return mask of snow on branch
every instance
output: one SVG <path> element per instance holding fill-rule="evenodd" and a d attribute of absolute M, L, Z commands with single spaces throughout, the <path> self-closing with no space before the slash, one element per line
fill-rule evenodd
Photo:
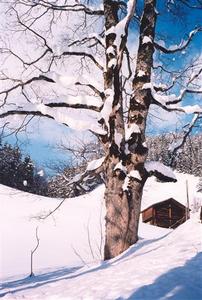
<path fill-rule="evenodd" d="M 151 104 L 157 105 L 158 106 L 166 111 L 171 112 L 178 112 L 188 114 L 193 114 L 202 113 L 202 107 L 198 106 L 200 105 L 196 105 L 190 106 L 192 105 L 185 106 L 181 106 L 173 105 L 172 107 L 170 106 L 165 105 L 153 98 L 151 102 Z"/>
<path fill-rule="evenodd" d="M 43 75 L 41 75 L 37 77 L 37 76 L 31 78 L 24 82 L 20 81 L 18 83 L 11 87 L 2 91 L 0 91 L 0 95 L 3 95 L 4 97 L 2 103 L 0 103 L 0 107 L 2 107 L 5 103 L 10 92 L 11 93 L 13 91 L 18 89 L 19 88 L 23 89 L 25 86 L 30 84 L 35 81 L 39 81 L 43 80 L 45 81 L 54 83 L 55 82 L 51 79 Z"/>
<path fill-rule="evenodd" d="M 60 97 L 65 101 L 57 102 L 53 102 L 45 103 L 46 106 L 52 108 L 76 108 L 81 109 L 92 110 L 98 112 L 100 112 L 102 106 L 102 102 L 97 98 L 92 96 L 87 96 L 81 95 L 83 96 L 70 97 L 72 96 L 66 96 Z"/>
<path fill-rule="evenodd" d="M 36 106 L 36 110 L 41 112 L 43 115 L 47 115 L 51 116 L 58 122 L 66 125 L 73 129 L 82 131 L 85 130 L 92 130 L 90 131 L 103 135 L 107 133 L 101 128 L 101 127 L 97 121 L 92 118 L 88 118 L 88 116 L 84 115 L 85 119 L 79 118 L 75 118 L 77 117 L 73 116 L 72 111 L 69 113 L 66 111 L 56 110 L 47 106 L 48 105 L 41 104 L 37 104 Z"/>
<path fill-rule="evenodd" d="M 175 99 L 171 99 L 171 100 L 166 102 L 166 105 L 172 104 L 176 104 L 176 103 L 180 102 L 185 94 L 185 92 L 186 94 L 188 89 L 189 93 L 191 93 L 191 89 L 187 88 L 189 87 L 189 84 L 193 83 L 195 79 L 196 79 L 200 76 L 202 72 L 202 67 L 198 72 L 194 73 L 196 72 L 193 72 L 190 78 L 187 83 L 187 85 L 180 93 L 179 97 L 178 97 Z"/>
<path fill-rule="evenodd" d="M 86 86 L 93 90 L 100 98 L 94 96 L 86 95 L 71 96 L 67 95 L 60 96 L 60 102 L 53 102 L 45 103 L 47 107 L 54 108 L 75 108 L 91 110 L 98 112 L 100 112 L 102 108 L 105 95 L 103 92 L 101 92 L 95 87 L 91 84 L 80 83 L 72 77 L 58 74 L 55 72 L 49 72 L 45 75 L 41 75 L 37 77 L 34 77 L 24 82 L 20 81 L 18 83 L 7 89 L 0 91 L 0 95 L 4 96 L 0 103 L 0 107 L 4 106 L 8 97 L 11 92 L 20 88 L 23 92 L 24 87 L 30 84 L 35 81 L 46 81 L 52 83 L 56 83 L 64 87 L 70 87 L 73 85 L 81 85 Z M 8 114 L 14 114 L 14 109 Z M 23 114 L 23 112 L 20 113 L 18 109 L 18 114 Z M 8 80 L 13 81 L 9 77 Z"/>
<path fill-rule="evenodd" d="M 187 139 L 187 138 L 195 126 L 197 122 L 201 118 L 200 114 L 195 114 L 190 123 L 186 125 L 184 130 L 182 138 L 180 138 L 177 142 L 173 142 L 170 146 L 169 148 L 170 156 L 170 164 L 169 164 L 172 168 L 173 163 L 175 159 L 175 157 L 179 149 L 182 148 L 185 143 Z"/>
<path fill-rule="evenodd" d="M 192 90 L 190 87 L 190 83 L 194 84 L 194 80 L 199 78 L 198 77 L 202 74 L 202 69 L 200 69 L 197 73 L 193 72 L 190 78 L 186 84 L 186 87 L 181 90 L 178 96 L 175 94 L 171 94 L 167 95 L 163 93 L 163 91 L 167 91 L 170 87 L 162 87 L 159 89 L 154 86 L 151 82 L 145 83 L 142 88 L 143 89 L 150 89 L 151 91 L 152 100 L 151 102 L 156 105 L 167 111 L 176 111 L 188 114 L 198 113 L 202 113 L 202 107 L 198 105 L 193 105 L 183 106 L 175 105 L 181 102 L 186 93 L 199 93 L 202 91 L 200 90 Z M 171 87 L 172 89 L 173 84 L 172 83 Z"/>
<path fill-rule="evenodd" d="M 184 50 L 189 44 L 192 40 L 195 35 L 199 32 L 202 31 L 202 27 L 199 27 L 190 32 L 187 40 L 182 40 L 180 44 L 178 45 L 168 47 L 170 48 L 165 48 L 165 47 L 155 42 L 154 43 L 155 48 L 166 54 L 170 54 L 178 52 Z"/>
<path fill-rule="evenodd" d="M 177 81 L 177 79 L 179 79 L 180 78 L 182 74 L 180 73 L 181 74 L 177 75 L 172 78 L 172 82 L 171 83 L 167 85 L 165 84 L 161 84 L 161 83 L 157 85 L 155 85 L 157 84 L 153 85 L 153 89 L 157 92 L 167 92 L 173 88 Z"/>
<path fill-rule="evenodd" d="M 50 81 L 56 83 L 65 88 L 68 88 L 74 86 L 72 85 L 85 86 L 89 88 L 103 100 L 104 100 L 105 97 L 104 92 L 98 91 L 100 90 L 91 83 L 85 83 L 80 81 L 85 81 L 85 78 L 79 76 L 79 81 L 74 77 L 73 76 L 65 75 L 60 74 L 53 71 L 51 71 L 46 73 L 45 78 L 50 79 Z M 102 102 L 98 100 L 98 99 L 94 97 L 94 101 L 91 104 L 97 105 L 98 107 L 102 105 Z M 91 101 L 88 101 L 86 100 L 82 101 L 86 104 Z M 77 103 L 81 103 L 80 99 Z M 89 96 L 87 97 L 86 95 L 86 98 L 90 98 Z"/>
<path fill-rule="evenodd" d="M 181 107 L 183 111 L 187 114 L 193 114 L 202 113 L 202 107 L 198 105 L 186 105 L 188 106 L 183 106 Z"/>
<path fill-rule="evenodd" d="M 87 169 L 86 167 L 86 171 L 93 171 L 99 168 L 103 163 L 105 159 L 105 157 L 102 157 L 102 158 L 94 160 L 93 160 L 89 163 L 88 163 Z"/>
<path fill-rule="evenodd" d="M 78 115 L 80 116 L 76 116 L 71 112 L 73 111 L 64 110 L 64 105 L 62 110 L 60 104 L 62 103 L 44 104 L 43 103 L 37 104 L 30 103 L 23 108 L 17 108 L 13 110 L 10 110 L 2 109 L 2 113 L 0 113 L 0 118 L 9 117 L 7 116 L 16 115 L 27 115 L 40 116 L 47 117 L 53 119 L 59 123 L 63 124 L 73 129 L 81 131 L 85 130 L 89 130 L 99 135 L 105 135 L 106 131 L 102 129 L 101 125 L 98 122 L 96 118 L 91 117 L 87 115 L 84 115 L 84 119 L 81 118 L 81 114 Z"/>
<path fill-rule="evenodd" d="M 144 166 L 146 171 L 148 174 L 148 176 L 154 176 L 158 179 L 163 182 L 175 182 L 177 181 L 175 175 L 170 167 L 165 166 L 164 164 L 157 161 L 148 161 L 150 162 L 146 162 Z"/>
<path fill-rule="evenodd" d="M 103 170 L 103 166 L 105 159 L 105 157 L 101 157 L 103 158 L 92 160 L 92 161 L 88 163 L 87 167 L 84 173 L 80 174 L 77 175 L 73 177 L 71 181 L 68 181 L 68 180 L 67 186 L 70 185 L 79 185 L 86 179 L 91 176 L 99 175 Z"/>
<path fill-rule="evenodd" d="M 83 86 L 85 86 L 89 88 L 93 91 L 94 91 L 94 93 L 98 95 L 104 102 L 105 98 L 105 93 L 100 91 L 100 90 L 93 85 L 89 83 L 83 83 L 78 81 L 74 84 L 76 85 Z"/>
<path fill-rule="evenodd" d="M 136 4 L 136 0 L 128 0 L 127 5 L 127 15 L 120 21 L 114 26 L 113 26 L 106 31 L 106 36 L 112 34 L 112 33 L 116 35 L 113 45 L 117 51 L 117 52 L 118 55 L 116 63 L 114 60 L 115 66 L 117 63 L 119 67 L 120 67 L 122 60 L 123 51 L 124 51 L 127 41 L 128 29 L 130 22 L 134 15 L 135 11 Z M 111 49 L 114 47 L 110 46 Z M 109 51 L 108 48 L 107 51 Z"/>

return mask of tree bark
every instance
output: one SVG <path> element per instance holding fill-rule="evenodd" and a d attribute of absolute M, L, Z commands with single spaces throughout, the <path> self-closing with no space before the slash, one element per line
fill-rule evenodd
<path fill-rule="evenodd" d="M 105 165 L 106 191 L 105 189 L 106 217 L 106 234 L 104 254 L 104 259 L 110 259 L 120 254 L 134 244 L 138 239 L 138 226 L 140 213 L 143 188 L 146 180 L 146 173 L 144 167 L 144 163 L 147 156 L 147 148 L 144 143 L 145 141 L 145 134 L 146 120 L 151 99 L 151 94 L 150 89 L 144 89 L 143 84 L 150 82 L 154 48 L 153 44 L 156 18 L 155 7 L 155 0 L 145 0 L 145 4 L 142 19 L 141 18 L 139 45 L 137 56 L 137 64 L 136 71 L 133 82 L 133 93 L 130 100 L 127 128 L 130 129 L 134 124 L 138 130 L 133 132 L 128 140 L 126 139 L 123 119 L 122 115 L 122 105 L 121 82 L 119 78 L 119 72 L 116 68 L 112 70 L 108 69 L 105 75 L 105 83 L 106 89 L 113 86 L 115 93 L 113 107 L 119 103 L 120 107 L 118 111 L 113 110 L 109 120 L 110 128 L 110 134 L 107 140 L 108 150 Z M 112 8 L 113 1 L 104 1 L 105 5 L 106 29 L 110 28 L 111 23 L 113 27 L 117 22 L 117 10 L 110 10 L 110 4 Z M 121 145 L 117 145 L 115 136 L 117 129 L 122 136 Z M 110 38 L 108 35 L 107 45 L 113 44 L 113 34 Z M 151 42 L 145 43 L 144 35 L 150 38 Z M 130 176 L 135 171 L 137 176 Z M 115 167 L 121 163 L 121 168 Z"/>

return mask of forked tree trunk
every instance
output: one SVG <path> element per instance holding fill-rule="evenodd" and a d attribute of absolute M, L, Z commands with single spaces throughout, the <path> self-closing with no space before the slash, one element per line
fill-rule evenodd
<path fill-rule="evenodd" d="M 131 97 L 129 110 L 127 128 L 134 126 L 139 130 L 134 130 L 129 138 L 126 139 L 123 119 L 122 115 L 122 105 L 121 82 L 119 79 L 119 72 L 116 68 L 112 70 L 108 68 L 105 77 L 105 88 L 114 88 L 114 94 L 113 111 L 109 118 L 110 134 L 107 140 L 103 140 L 104 146 L 107 151 L 107 157 L 104 168 L 105 168 L 106 188 L 105 192 L 106 214 L 106 234 L 104 254 L 104 260 L 109 259 L 118 255 L 127 249 L 137 241 L 138 237 L 138 227 L 143 189 L 146 179 L 146 173 L 144 167 L 144 163 L 147 156 L 147 148 L 145 144 L 145 134 L 146 120 L 151 99 L 151 92 L 148 87 L 144 88 L 144 84 L 150 82 L 154 48 L 153 43 L 156 17 L 155 8 L 155 0 L 145 0 L 145 5 L 140 27 L 140 31 L 139 46 L 137 56 L 137 64 L 136 71 L 133 82 L 133 93 Z M 107 0 L 104 3 L 106 23 L 106 30 L 117 23 L 117 11 L 113 1 Z M 106 37 L 106 47 L 112 45 L 115 37 L 113 34 Z M 119 146 L 116 142 L 116 136 L 117 132 L 122 135 L 122 140 Z M 116 111 L 117 103 L 119 103 L 120 108 Z M 117 164 L 121 164 L 122 167 L 117 168 Z M 111 59 L 107 57 L 107 63 Z"/>

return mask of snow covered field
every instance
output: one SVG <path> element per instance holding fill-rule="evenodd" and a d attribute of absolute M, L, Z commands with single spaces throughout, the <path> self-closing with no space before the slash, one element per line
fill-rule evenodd
<path fill-rule="evenodd" d="M 104 207 L 102 201 L 105 187 L 101 186 L 89 194 L 72 199 L 68 199 L 64 202 L 59 210 L 45 220 L 40 220 L 36 217 L 43 216 L 56 207 L 61 201 L 60 199 L 50 199 L 17 191 L 4 186 L 0 186 L 0 271 L 1 282 L 0 295 L 4 299 L 25 299 L 30 300 L 34 299 L 57 300 L 61 299 L 106 300 L 125 299 L 144 300 L 157 299 L 162 300 L 166 299 L 179 300 L 202 300 L 202 226 L 199 222 L 199 212 L 191 213 L 191 219 L 175 230 L 165 229 L 141 223 L 139 233 L 139 242 L 121 255 L 110 261 L 101 262 L 101 251 L 103 247 L 104 221 Z M 192 209 L 201 196 L 196 194 L 197 177 L 177 174 L 178 183 L 156 183 L 151 177 L 145 188 L 142 207 L 146 207 L 155 201 L 165 200 L 165 195 L 174 197 L 181 202 L 186 201 L 186 192 L 185 183 L 188 178 L 190 201 Z M 40 242 L 39 247 L 34 256 L 34 269 L 35 277 L 29 278 L 30 270 L 30 253 L 36 244 L 35 232 L 37 225 Z"/>

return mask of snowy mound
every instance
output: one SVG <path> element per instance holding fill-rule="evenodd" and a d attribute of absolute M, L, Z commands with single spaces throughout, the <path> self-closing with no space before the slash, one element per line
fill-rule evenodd
<path fill-rule="evenodd" d="M 44 220 L 38 218 L 44 216 L 60 204 L 61 199 L 51 199 L 17 191 L 0 185 L 1 229 L 1 238 L 0 273 L 3 280 L 3 284 L 0 290 L 0 296 L 4 299 L 25 299 L 64 300 L 77 299 L 108 300 L 123 299 L 146 300 L 152 299 L 193 300 L 202 298 L 201 273 L 202 259 L 201 246 L 202 226 L 199 221 L 199 212 L 190 214 L 192 218 L 175 230 L 161 228 L 146 224 L 140 223 L 138 243 L 116 258 L 106 262 L 101 262 L 101 254 L 103 247 L 104 223 L 104 210 L 103 199 L 104 187 L 101 186 L 89 194 L 65 201 L 57 212 Z M 35 231 L 37 225 L 40 239 L 39 247 L 34 256 L 34 277 L 28 277 L 30 272 L 30 252 L 36 246 Z M 144 195 L 144 200 L 149 204 L 154 200 Z M 193 186 L 194 178 L 188 177 L 189 181 Z M 178 179 L 184 180 L 184 176 L 177 174 Z M 153 183 L 148 181 L 147 188 L 152 187 Z M 190 195 L 190 202 L 193 203 L 195 198 Z"/>
<path fill-rule="evenodd" d="M 0 185 L 0 222 L 1 226 L 0 237 L 0 255 L 0 279 L 14 275 L 29 274 L 30 270 L 30 254 L 36 243 L 35 232 L 37 225 L 40 244 L 34 257 L 34 271 L 38 272 L 38 269 L 62 266 L 74 266 L 83 265 L 83 261 L 89 262 L 101 259 L 100 248 L 103 244 L 104 215 L 104 211 L 102 203 L 104 187 L 100 187 L 91 193 L 72 199 L 66 199 L 59 209 L 52 215 L 45 219 L 39 219 L 48 215 L 49 212 L 53 210 L 61 203 L 62 199 L 56 199 L 44 197 L 22 192 L 17 190 Z"/>

